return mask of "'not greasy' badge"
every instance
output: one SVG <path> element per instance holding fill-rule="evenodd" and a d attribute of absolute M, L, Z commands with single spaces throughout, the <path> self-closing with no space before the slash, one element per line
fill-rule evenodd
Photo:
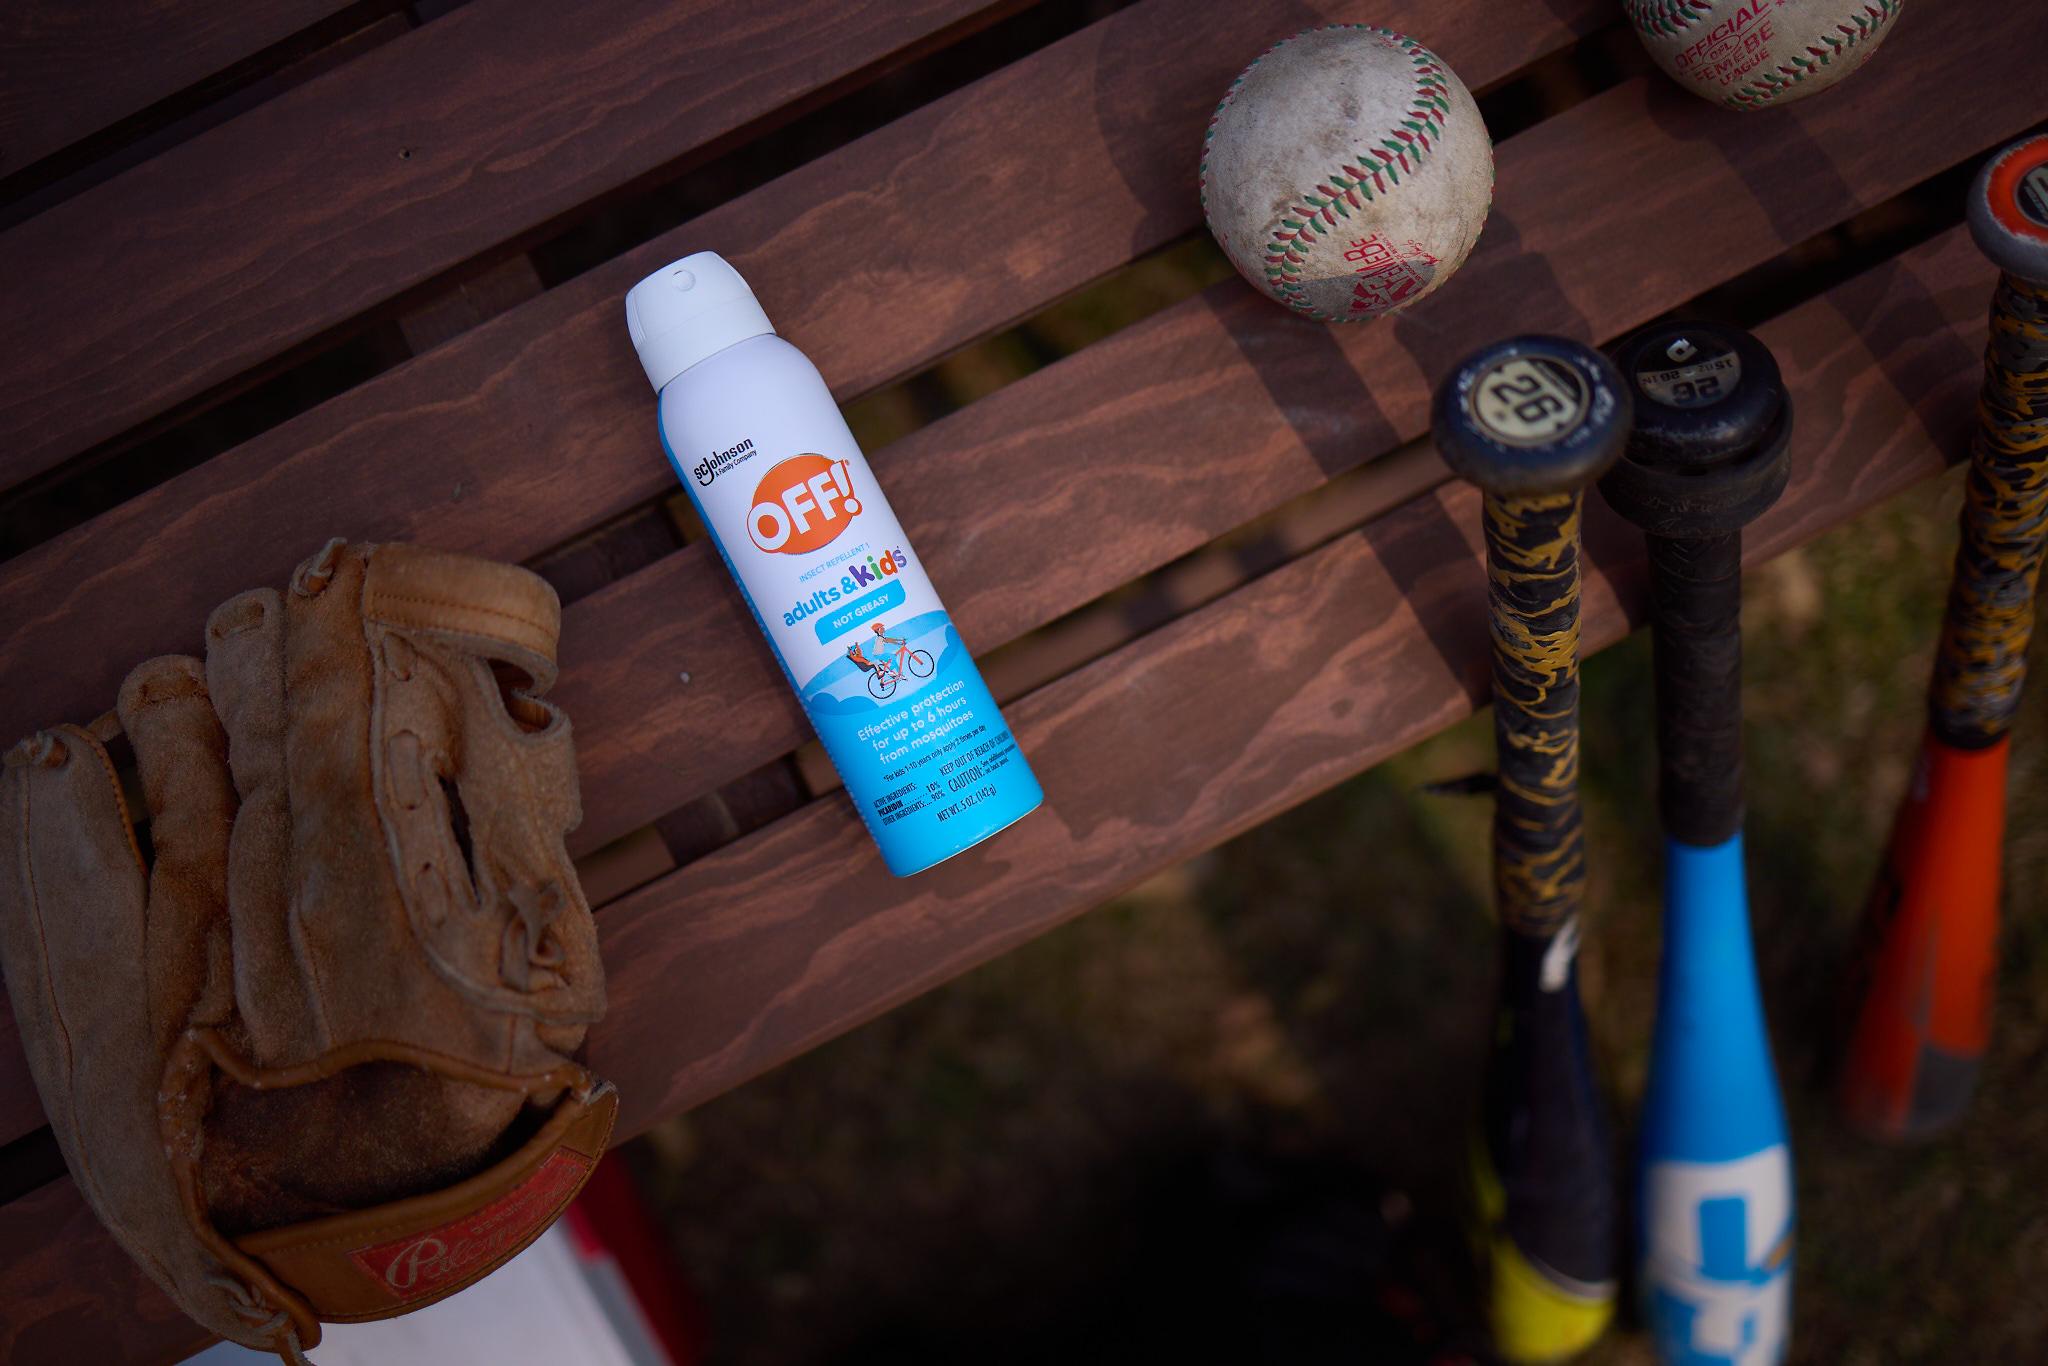
<path fill-rule="evenodd" d="M 1511 356 L 1488 368 L 1472 387 L 1467 402 L 1470 417 L 1485 435 L 1510 446 L 1533 447 L 1553 444 L 1574 431 L 1586 417 L 1590 398 L 1585 381 L 1572 366 L 1543 356 Z"/>

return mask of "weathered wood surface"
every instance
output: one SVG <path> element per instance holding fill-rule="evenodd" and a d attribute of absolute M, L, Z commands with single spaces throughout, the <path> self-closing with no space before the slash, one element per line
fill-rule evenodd
<path fill-rule="evenodd" d="M 226 382 L 378 304 L 686 154 L 715 146 L 737 130 L 818 97 L 946 32 L 1021 6 L 1028 0 L 916 0 L 819 7 L 793 23 L 785 12 L 740 0 L 620 0 L 601 11 L 537 0 L 479 0 L 58 205 L 0 236 L 9 289 L 0 295 L 0 335 L 33 340 L 13 358 L 0 408 L 0 488 L 15 484 L 188 398 Z"/>
<path fill-rule="evenodd" d="M 1937 35 L 1914 62 L 1874 65 L 1857 85 L 1736 128 L 1714 108 L 1645 80 L 1617 88 L 1502 145 L 1495 216 L 1474 257 L 1423 313 L 1385 327 L 1331 330 L 1296 321 L 1232 281 L 1001 391 L 877 455 L 879 474 L 970 644 L 982 652 L 1065 613 L 1424 431 L 1429 383 L 1461 352 L 1499 332 L 1501 298 L 1516 299 L 1515 326 L 1605 340 L 1945 166 L 2048 115 L 2048 87 L 2015 79 L 1996 86 L 1938 127 L 1916 114 L 1964 62 L 1997 58 Z M 567 612 L 560 699 L 576 719 L 586 816 L 575 847 L 586 851 L 654 820 L 802 743 L 809 729 L 714 555 L 697 545 L 602 590 Z M 246 536 L 211 552 L 218 570 L 171 554 L 180 537 L 210 537 L 220 510 L 202 502 L 175 531 L 125 541 L 126 560 L 104 571 L 124 592 L 43 572 L 33 595 L 11 565 L 0 579 L 0 619 L 19 614 L 0 714 L 10 734 L 65 713 L 62 697 L 111 697 L 122 669 L 149 650 L 186 646 L 184 624 L 168 640 L 107 637 L 98 625 L 146 590 L 163 621 L 194 622 L 246 580 L 235 559 L 268 525 L 252 505 Z M 39 1123 L 11 1031 L 0 1025 L 0 1142 Z M 1596 216 L 1554 187 L 1568 177 L 1637 188 Z M 646 426 L 631 422 L 641 464 L 663 488 L 670 481 Z M 215 572 L 224 586 L 187 606 L 177 600 L 183 582 Z M 618 405 L 651 418 L 630 357 L 617 357 L 634 391 Z M 579 461 L 561 471 L 564 493 L 589 472 Z M 422 526 L 439 544 L 479 548 Z M 316 539 L 293 546 L 274 579 Z"/>
<path fill-rule="evenodd" d="M 278 578 L 337 530 L 362 539 L 416 539 L 505 559 L 527 559 L 671 487 L 652 437 L 652 401 L 624 334 L 620 300 L 640 275 L 691 249 L 718 248 L 750 274 L 782 331 L 813 356 L 843 398 L 915 369 L 1198 225 L 1193 179 L 1201 132 L 1219 90 L 1260 40 L 1317 18 L 1465 16 L 1473 22 L 1444 25 L 1450 57 L 1472 82 L 1494 81 L 1612 17 L 1607 0 L 1328 0 L 1313 9 L 1282 0 L 1218 7 L 1190 26 L 1180 0 L 1149 0 L 1078 33 L 379 377 L 18 559 L 0 569 L 0 621 L 12 622 L 18 655 L 40 663 L 0 678 L 0 735 L 42 723 L 110 692 L 128 656 L 190 647 L 209 607 L 254 581 Z M 120 613 L 141 594 L 155 606 L 115 651 L 85 625 Z"/>
<path fill-rule="evenodd" d="M 85 0 L 12 0 L 0 8 L 0 176 L 6 176 L 237 64 L 347 8 L 358 0 Z"/>
<path fill-rule="evenodd" d="M 30 1249 L 37 1251 L 0 1271 L 0 1361 L 15 1366 L 130 1366 L 179 1360 L 210 1342 L 210 1335 L 191 1322 L 105 1231 L 68 1178 L 4 1205 L 8 1256 Z"/>
<path fill-rule="evenodd" d="M 1049 793 L 1048 807 L 1002 837 L 912 881 L 887 877 L 844 799 L 827 798 L 616 903 L 600 915 L 613 1009 L 591 1038 L 592 1063 L 622 1083 L 625 1133 L 732 1086 L 1081 912 L 1157 870 L 1273 815 L 1464 716 L 1483 698 L 1487 652 L 1476 494 L 1447 484 L 1010 706 L 1008 713 Z M 1763 329 L 1801 403 L 1791 488 L 1747 537 L 1748 560 L 1764 560 L 1934 473 L 1966 450 L 1992 272 L 1957 229 L 1804 305 Z M 81 1339 L 171 1357 L 203 1341 L 86 1218 L 68 1179 L 0 1210 L 0 1360 L 70 1362 Z M 1620 639 L 1644 605 L 1641 538 L 1596 501 L 1589 511 L 1585 630 L 1589 650 Z M 1219 650 L 1247 664 L 1226 674 L 1204 666 Z"/>

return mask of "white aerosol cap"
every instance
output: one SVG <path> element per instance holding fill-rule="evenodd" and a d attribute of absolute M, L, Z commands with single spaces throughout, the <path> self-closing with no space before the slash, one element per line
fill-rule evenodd
<path fill-rule="evenodd" d="M 625 306 L 629 336 L 650 381 L 657 392 L 683 372 L 717 352 L 755 336 L 774 333 L 774 329 L 743 277 L 715 252 L 699 252 L 680 259 L 640 280 L 626 295 Z"/>

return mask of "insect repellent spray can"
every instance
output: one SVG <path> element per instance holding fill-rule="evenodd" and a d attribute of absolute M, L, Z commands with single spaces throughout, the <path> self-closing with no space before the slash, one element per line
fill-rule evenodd
<path fill-rule="evenodd" d="M 718 254 L 688 255 L 639 282 L 625 298 L 629 335 L 658 397 L 661 444 L 760 625 L 892 874 L 919 872 L 993 835 L 1039 806 L 1042 791 L 815 366 L 777 335 L 744 279 Z"/>

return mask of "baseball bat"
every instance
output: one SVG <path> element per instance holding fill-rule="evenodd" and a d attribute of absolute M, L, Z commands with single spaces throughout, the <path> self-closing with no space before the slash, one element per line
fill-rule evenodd
<path fill-rule="evenodd" d="M 1513 1362 L 1553 1361 L 1572 1355 L 1597 1338 L 1611 1317 L 1615 1292 L 1616 1229 L 1612 1158 L 1579 997 L 1576 959 L 1585 864 L 1577 786 L 1579 743 L 1579 531 L 1584 489 L 1618 456 L 1629 423 L 1630 401 L 1609 361 L 1587 346 L 1559 338 L 1526 335 L 1485 348 L 1464 361 L 1436 390 L 1433 412 L 1434 439 L 1450 468 L 1483 490 L 1498 778 L 1492 840 L 1494 896 L 1501 924 L 1501 984 L 1474 1159 L 1490 1278 L 1490 1314 L 1497 1350 Z"/>
<path fill-rule="evenodd" d="M 1955 563 L 1931 689 L 1928 727 L 1869 908 L 1870 953 L 1861 969 L 1867 980 L 1844 1062 L 1840 1098 L 1849 1122 L 1872 1136 L 1900 1141 L 1929 1137 L 1954 1123 L 1967 1108 L 1990 1036 L 1999 912 L 2009 732 L 2019 704 L 2048 522 L 2048 136 L 2033 136 L 1994 154 L 1973 183 L 1967 213 L 1972 236 L 2001 272 L 1990 309 L 1990 334 Z"/>
<path fill-rule="evenodd" d="M 1662 1361 L 1690 1366 L 1766 1366 L 1783 1360 L 1789 1332 L 1794 1199 L 1788 1134 L 1752 953 L 1744 867 L 1739 625 L 1742 529 L 1775 502 L 1788 482 L 1791 409 L 1775 359 L 1759 341 L 1740 329 L 1688 321 L 1653 325 L 1621 343 L 1613 359 L 1633 391 L 1635 421 L 1625 454 L 1600 483 L 1608 504 L 1645 532 L 1650 568 L 1661 819 L 1664 832 L 1664 933 L 1656 1019 L 1637 1155 L 1638 1264 L 1643 1313 Z"/>

